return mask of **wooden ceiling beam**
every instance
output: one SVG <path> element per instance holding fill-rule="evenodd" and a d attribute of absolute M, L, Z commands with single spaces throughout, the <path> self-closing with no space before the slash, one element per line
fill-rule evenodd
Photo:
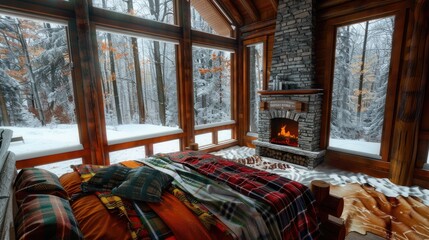
<path fill-rule="evenodd" d="M 268 0 L 272 7 L 275 12 L 277 12 L 278 8 L 278 0 Z"/>
<path fill-rule="evenodd" d="M 229 0 L 215 0 L 215 1 L 222 9 L 224 11 L 227 13 L 236 26 L 243 26 L 244 22 L 243 17 L 237 9 L 235 5 Z"/>
<path fill-rule="evenodd" d="M 253 23 L 254 22 L 259 21 L 260 17 L 260 15 L 258 11 L 255 6 L 251 0 L 238 0 L 238 1 L 244 8 L 249 15 L 249 16 Z"/>

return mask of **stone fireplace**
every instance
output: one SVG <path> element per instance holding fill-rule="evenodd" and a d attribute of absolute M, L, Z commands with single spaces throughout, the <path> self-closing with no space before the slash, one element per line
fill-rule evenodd
<path fill-rule="evenodd" d="M 323 89 L 317 89 L 314 83 L 314 21 L 313 15 L 314 9 L 314 0 L 308 0 L 298 1 L 294 0 L 279 0 L 275 37 L 269 86 L 268 90 L 259 92 L 260 96 L 260 106 L 258 126 L 258 140 L 253 141 L 256 147 L 256 154 L 277 159 L 312 168 L 316 166 L 323 160 L 325 151 L 320 149 L 320 136 Z"/>
<path fill-rule="evenodd" d="M 256 153 L 259 155 L 273 158 L 312 168 L 318 165 L 323 159 L 325 151 L 321 151 L 319 147 L 320 143 L 320 132 L 322 112 L 321 106 L 323 94 L 321 89 L 309 89 L 307 90 L 262 91 L 261 90 L 260 95 L 261 106 L 259 111 L 258 134 L 258 140 L 252 141 L 256 146 Z"/>

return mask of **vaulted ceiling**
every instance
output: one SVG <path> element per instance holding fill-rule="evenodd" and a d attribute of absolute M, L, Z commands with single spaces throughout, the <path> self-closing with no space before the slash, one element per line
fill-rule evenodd
<path fill-rule="evenodd" d="M 231 19 L 236 26 L 239 27 L 261 21 L 276 19 L 278 3 L 278 0 L 211 0 L 214 2 L 220 5 L 220 6 L 231 18 Z"/>

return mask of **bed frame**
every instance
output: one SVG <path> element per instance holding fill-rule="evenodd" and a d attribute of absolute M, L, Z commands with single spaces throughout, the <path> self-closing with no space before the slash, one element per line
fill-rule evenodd
<path fill-rule="evenodd" d="M 15 162 L 15 156 L 13 152 L 8 151 L 9 146 L 12 138 L 12 130 L 0 129 L 0 212 L 0 239 L 15 239 L 14 217 L 14 213 L 16 213 L 16 203 L 14 199 L 13 185 L 17 172 Z M 316 180 L 311 183 L 311 190 L 313 191 L 316 201 L 316 205 L 321 224 L 320 228 L 322 235 L 321 239 L 345 239 L 345 226 L 339 218 L 342 214 L 344 203 L 343 199 L 333 196 L 329 194 L 329 183 Z"/>

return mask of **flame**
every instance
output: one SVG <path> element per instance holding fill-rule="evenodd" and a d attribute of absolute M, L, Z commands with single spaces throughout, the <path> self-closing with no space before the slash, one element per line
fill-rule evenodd
<path fill-rule="evenodd" d="M 278 134 L 279 137 L 295 138 L 296 138 L 298 137 L 290 133 L 290 131 L 287 131 L 286 133 L 286 129 L 287 125 L 283 125 L 285 126 L 281 127 L 281 131 Z"/>

